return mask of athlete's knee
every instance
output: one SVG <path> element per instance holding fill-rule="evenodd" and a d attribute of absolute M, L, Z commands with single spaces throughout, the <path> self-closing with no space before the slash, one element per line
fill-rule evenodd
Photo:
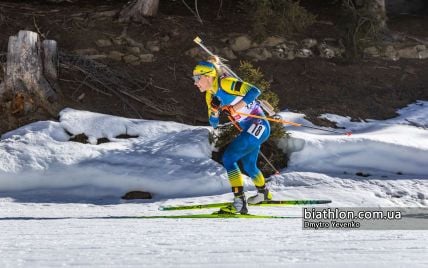
<path fill-rule="evenodd" d="M 226 150 L 223 155 L 223 160 L 222 158 L 223 164 L 227 169 L 226 165 L 227 166 L 233 166 L 237 163 L 239 159 L 238 155 L 234 152 L 229 150 Z"/>
<path fill-rule="evenodd" d="M 244 164 L 243 167 L 244 170 L 246 174 L 252 178 L 254 178 L 258 173 L 259 175 L 260 171 L 257 167 L 253 166 L 249 166 Z"/>
<path fill-rule="evenodd" d="M 235 155 L 231 152 L 226 151 L 223 155 L 222 160 L 224 167 L 228 170 L 233 169 L 235 167 L 238 160 Z"/>

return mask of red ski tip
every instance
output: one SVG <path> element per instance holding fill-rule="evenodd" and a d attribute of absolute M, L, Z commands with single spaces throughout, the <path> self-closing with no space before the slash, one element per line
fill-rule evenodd
<path fill-rule="evenodd" d="M 352 135 L 352 132 L 346 132 L 345 135 L 350 136 Z"/>

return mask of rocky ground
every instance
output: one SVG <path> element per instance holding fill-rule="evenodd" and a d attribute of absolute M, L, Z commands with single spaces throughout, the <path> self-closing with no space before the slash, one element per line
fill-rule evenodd
<path fill-rule="evenodd" d="M 198 7 L 204 24 L 199 23 L 187 8 L 179 1 L 171 2 L 169 6 L 161 4 L 159 15 L 147 24 L 118 22 L 117 15 L 126 1 L 79 1 L 50 4 L 43 2 L 28 1 L 18 4 L 12 1 L 1 1 L 0 6 L 0 60 L 4 65 L 9 35 L 16 35 L 19 30 L 31 30 L 39 33 L 43 39 L 57 40 L 60 51 L 60 85 L 62 96 L 58 108 L 69 107 L 129 117 L 176 121 L 191 124 L 207 124 L 204 98 L 195 88 L 191 79 L 192 69 L 196 62 L 206 56 L 196 46 L 193 40 L 197 35 L 222 57 L 229 58 L 232 69 L 236 70 L 241 60 L 249 60 L 262 71 L 271 83 L 271 89 L 280 96 L 280 108 L 304 113 L 313 121 L 323 124 L 317 117 L 324 112 L 350 116 L 355 120 L 391 118 L 397 109 L 417 100 L 428 100 L 428 17 L 420 15 L 390 17 L 388 24 L 395 36 L 377 48 L 368 47 L 364 58 L 351 61 L 343 57 L 345 52 L 340 44 L 335 18 L 331 13 L 313 6 L 307 7 L 319 11 L 318 21 L 303 34 L 290 36 L 274 37 L 257 43 L 251 34 L 248 16 L 241 11 L 231 9 L 226 4 L 218 14 L 218 3 Z M 6 124 L 4 114 L 1 118 L 0 134 L 34 120 L 50 119 L 54 116 L 41 112 L 18 118 L 11 124 Z"/>

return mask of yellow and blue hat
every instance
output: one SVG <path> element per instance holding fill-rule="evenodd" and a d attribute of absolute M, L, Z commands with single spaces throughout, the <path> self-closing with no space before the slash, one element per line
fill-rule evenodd
<path fill-rule="evenodd" d="M 193 71 L 193 74 L 196 75 L 203 75 L 212 77 L 216 77 L 217 75 L 217 71 L 215 66 L 213 63 L 206 61 L 200 61 L 195 67 Z"/>

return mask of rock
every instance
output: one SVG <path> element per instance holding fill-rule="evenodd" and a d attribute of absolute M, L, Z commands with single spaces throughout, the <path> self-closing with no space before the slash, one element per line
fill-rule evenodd
<path fill-rule="evenodd" d="M 128 192 L 120 198 L 127 200 L 138 199 L 152 199 L 152 196 L 150 192 L 140 191 L 132 191 Z"/>
<path fill-rule="evenodd" d="M 279 45 L 285 42 L 286 41 L 285 38 L 281 37 L 272 36 L 267 38 L 263 41 L 260 46 L 267 47 L 274 47 Z"/>
<path fill-rule="evenodd" d="M 416 48 L 417 47 L 408 47 L 400 49 L 396 52 L 398 52 L 398 56 L 401 58 L 419 59 L 419 53 Z"/>
<path fill-rule="evenodd" d="M 161 39 L 162 42 L 168 42 L 170 40 L 170 36 L 166 34 L 167 35 L 162 36 Z"/>
<path fill-rule="evenodd" d="M 423 51 L 427 49 L 425 45 L 416 45 L 415 48 L 418 52 Z"/>
<path fill-rule="evenodd" d="M 196 47 L 192 48 L 185 52 L 185 55 L 187 55 L 193 58 L 197 57 L 201 55 L 201 51 L 199 47 Z"/>
<path fill-rule="evenodd" d="M 94 55 L 89 55 L 85 56 L 85 58 L 93 60 L 102 59 L 104 59 L 108 57 L 107 55 L 103 54 L 98 54 Z"/>
<path fill-rule="evenodd" d="M 118 10 L 109 10 L 105 11 L 97 12 L 90 17 L 94 18 L 107 17 L 112 17 L 116 16 L 119 12 Z"/>
<path fill-rule="evenodd" d="M 282 44 L 276 46 L 272 53 L 275 57 L 282 58 L 286 58 L 291 60 L 295 58 L 294 48 L 294 44 L 288 45 L 286 43 L 282 43 Z"/>
<path fill-rule="evenodd" d="M 410 66 L 406 66 L 404 69 L 404 73 L 405 72 L 409 74 L 416 75 L 417 73 L 414 67 Z"/>
<path fill-rule="evenodd" d="M 127 55 L 123 57 L 123 61 L 126 63 L 134 63 L 139 61 L 140 59 L 140 58 L 134 55 Z"/>
<path fill-rule="evenodd" d="M 141 53 L 141 51 L 140 47 L 128 47 L 127 50 L 131 53 L 137 55 Z"/>
<path fill-rule="evenodd" d="M 223 55 L 227 58 L 225 59 L 234 60 L 232 59 L 237 59 L 237 56 L 234 54 L 233 50 L 228 47 L 226 47 L 221 50 L 222 54 Z"/>
<path fill-rule="evenodd" d="M 295 58 L 295 54 L 294 50 L 291 50 L 287 52 L 287 60 L 294 60 Z"/>
<path fill-rule="evenodd" d="M 254 48 L 250 50 L 245 54 L 250 57 L 251 57 L 256 60 L 260 60 L 262 61 L 272 57 L 272 53 L 270 52 L 265 48 Z"/>
<path fill-rule="evenodd" d="M 292 40 L 287 42 L 287 45 L 289 48 L 293 48 L 294 50 L 294 48 L 299 46 L 299 44 L 295 41 Z"/>
<path fill-rule="evenodd" d="M 385 47 L 384 55 L 387 59 L 394 60 L 394 61 L 399 59 L 398 53 L 397 52 L 393 46 L 391 45 L 389 45 Z"/>
<path fill-rule="evenodd" d="M 143 62 L 154 62 L 154 55 L 152 54 L 143 54 L 139 55 L 139 57 L 142 63 Z"/>
<path fill-rule="evenodd" d="M 320 55 L 320 57 L 330 59 L 336 56 L 336 54 L 333 48 L 324 43 L 323 43 L 319 45 L 318 48 Z"/>
<path fill-rule="evenodd" d="M 96 41 L 96 45 L 99 47 L 108 47 L 113 45 L 112 41 L 107 39 L 100 39 Z"/>
<path fill-rule="evenodd" d="M 274 49 L 276 50 L 272 50 L 272 53 L 271 51 L 273 57 L 276 58 L 278 58 L 283 59 L 286 55 L 282 49 Z"/>
<path fill-rule="evenodd" d="M 309 49 L 317 45 L 318 43 L 316 39 L 308 38 L 301 41 L 303 48 Z"/>
<path fill-rule="evenodd" d="M 88 48 L 86 49 L 80 49 L 74 50 L 74 54 L 75 53 L 79 55 L 92 55 L 99 54 L 99 51 L 96 49 L 92 48 Z"/>
<path fill-rule="evenodd" d="M 278 47 L 284 50 L 284 52 L 294 51 L 295 49 L 295 45 L 293 44 L 288 44 L 284 43 L 278 46 Z"/>
<path fill-rule="evenodd" d="M 313 55 L 313 52 L 311 50 L 303 48 L 304 49 L 299 49 L 296 54 L 296 57 L 303 58 L 307 58 Z"/>
<path fill-rule="evenodd" d="M 160 51 L 160 42 L 157 40 L 153 41 L 148 41 L 146 44 L 147 49 L 148 49 L 153 52 L 157 52 Z"/>
<path fill-rule="evenodd" d="M 112 59 L 117 61 L 121 61 L 123 57 L 125 54 L 121 52 L 117 51 L 110 51 L 108 57 Z"/>
<path fill-rule="evenodd" d="M 224 43 L 229 43 L 230 42 L 230 38 L 228 37 L 224 37 L 219 40 Z"/>
<path fill-rule="evenodd" d="M 80 133 L 80 134 L 73 135 L 73 136 L 69 138 L 69 141 L 77 142 L 85 144 L 89 143 L 88 142 L 88 135 L 87 137 L 84 133 Z"/>
<path fill-rule="evenodd" d="M 423 50 L 425 51 L 420 51 L 419 54 L 419 58 L 422 59 L 428 59 L 428 50 Z"/>
<path fill-rule="evenodd" d="M 207 57 L 207 53 L 198 46 L 188 50 L 185 53 L 185 55 L 195 58 L 202 59 L 206 59 Z M 217 48 L 212 46 L 207 46 L 208 49 L 212 52 L 217 55 L 221 51 Z"/>
<path fill-rule="evenodd" d="M 250 38 L 246 35 L 241 35 L 243 36 L 239 36 L 231 40 L 231 44 L 230 46 L 233 51 L 238 52 L 248 50 L 251 46 L 252 42 Z"/>
<path fill-rule="evenodd" d="M 159 52 L 160 50 L 160 46 L 159 46 L 153 45 L 155 46 L 151 46 L 147 48 L 152 52 Z"/>
<path fill-rule="evenodd" d="M 113 44 L 118 45 L 123 45 L 127 42 L 122 38 L 119 37 L 117 38 L 112 39 Z"/>
<path fill-rule="evenodd" d="M 368 47 L 364 49 L 364 54 L 371 57 L 379 57 L 380 55 L 379 49 L 377 47 L 371 46 L 373 47 Z"/>
<path fill-rule="evenodd" d="M 260 44 L 254 41 L 251 43 L 251 47 L 249 48 L 255 48 L 260 46 Z"/>

